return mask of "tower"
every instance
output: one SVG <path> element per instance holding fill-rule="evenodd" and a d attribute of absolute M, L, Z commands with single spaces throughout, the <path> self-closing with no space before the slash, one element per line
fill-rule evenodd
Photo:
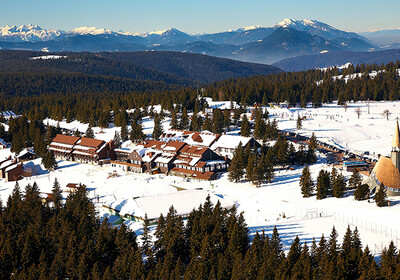
<path fill-rule="evenodd" d="M 396 168 L 400 170 L 400 140 L 399 125 L 397 120 L 396 123 L 396 127 L 392 142 L 392 148 L 391 155 L 391 159 Z"/>

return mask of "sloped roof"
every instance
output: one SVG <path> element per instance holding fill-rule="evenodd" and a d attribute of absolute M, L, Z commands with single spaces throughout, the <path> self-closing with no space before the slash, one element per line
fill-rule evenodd
<path fill-rule="evenodd" d="M 394 135 L 393 136 L 392 144 L 392 148 L 400 148 L 400 139 L 399 130 L 399 126 L 398 122 L 396 122 L 396 126 Z"/>
<path fill-rule="evenodd" d="M 382 183 L 387 187 L 399 189 L 400 187 L 400 173 L 398 169 L 396 168 L 391 159 L 387 157 L 381 156 L 375 166 L 371 174 L 375 174 L 376 179 L 381 183 Z"/>
<path fill-rule="evenodd" d="M 56 142 L 68 144 L 72 144 L 72 145 L 76 143 L 80 138 L 80 137 L 71 136 L 59 134 L 57 134 L 55 138 L 54 137 L 53 142 Z"/>
<path fill-rule="evenodd" d="M 97 148 L 104 144 L 105 142 L 102 140 L 92 139 L 94 138 L 81 137 L 80 141 L 76 144 L 82 145 L 80 146 L 85 146 L 90 147 Z"/>
<path fill-rule="evenodd" d="M 203 147 L 199 147 L 188 145 L 186 145 L 181 151 L 181 153 L 184 153 L 197 155 L 201 156 L 202 155 L 206 152 L 208 148 Z"/>
<path fill-rule="evenodd" d="M 240 142 L 241 144 L 242 142 L 242 146 L 244 146 L 253 138 L 251 137 L 247 137 L 235 135 L 221 135 L 221 137 L 212 145 L 211 149 L 216 150 L 214 149 L 221 148 L 225 148 L 234 149 L 238 147 Z"/>

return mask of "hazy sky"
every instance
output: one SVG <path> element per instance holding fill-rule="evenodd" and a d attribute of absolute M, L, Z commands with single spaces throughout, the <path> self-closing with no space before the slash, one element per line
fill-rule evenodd
<path fill-rule="evenodd" d="M 44 28 L 53 28 L 67 30 L 82 26 L 93 26 L 115 30 L 120 30 L 139 33 L 167 29 L 174 27 L 189 33 L 211 33 L 255 25 L 271 26 L 285 18 L 302 19 L 306 18 L 319 20 L 342 30 L 359 32 L 377 29 L 391 29 L 400 27 L 400 0 L 276 0 L 272 1 L 268 0 L 155 0 L 70 0 L 66 1 L 56 0 L 0 0 L 0 26 L 8 25 L 37 24 Z"/>

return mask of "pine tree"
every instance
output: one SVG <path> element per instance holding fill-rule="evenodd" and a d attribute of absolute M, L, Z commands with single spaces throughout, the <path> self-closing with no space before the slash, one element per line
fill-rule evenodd
<path fill-rule="evenodd" d="M 337 198 L 341 198 L 343 197 L 344 189 L 346 185 L 345 177 L 341 174 L 337 175 L 337 176 L 333 186 L 332 187 L 332 192 L 333 196 Z"/>
<path fill-rule="evenodd" d="M 303 129 L 302 128 L 302 120 L 300 116 L 301 115 L 298 115 L 296 123 L 296 126 L 297 130 Z"/>
<path fill-rule="evenodd" d="M 213 123 L 208 114 L 206 114 L 204 122 L 202 128 L 202 130 L 209 131 L 211 132 L 213 129 Z"/>
<path fill-rule="evenodd" d="M 388 205 L 388 203 L 386 199 L 387 196 L 384 184 L 382 182 L 378 190 L 375 195 L 374 199 L 378 207 L 384 207 Z"/>
<path fill-rule="evenodd" d="M 91 126 L 88 126 L 87 130 L 86 131 L 85 137 L 90 138 L 94 138 L 94 132 Z"/>
<path fill-rule="evenodd" d="M 52 151 L 48 151 L 43 157 L 42 159 L 42 163 L 47 170 L 53 170 L 57 168 L 57 162 Z"/>
<path fill-rule="evenodd" d="M 314 183 L 311 177 L 311 175 L 309 171 L 309 167 L 306 165 L 303 169 L 302 174 L 300 178 L 300 184 L 301 190 L 303 197 L 310 197 L 312 194 L 314 187 Z"/>
<path fill-rule="evenodd" d="M 323 199 L 327 197 L 330 192 L 330 179 L 329 172 L 322 170 L 321 170 L 317 178 L 317 199 Z"/>
<path fill-rule="evenodd" d="M 256 180 L 256 172 L 255 167 L 257 162 L 256 159 L 256 155 L 253 153 L 251 153 L 248 159 L 246 169 L 246 179 L 254 183 Z"/>
<path fill-rule="evenodd" d="M 212 131 L 217 134 L 221 134 L 223 132 L 224 122 L 224 117 L 222 111 L 219 109 L 214 109 L 213 112 L 212 120 L 213 124 L 213 129 Z"/>
<path fill-rule="evenodd" d="M 179 128 L 185 130 L 187 130 L 189 126 L 189 120 L 186 108 L 185 106 L 182 111 L 181 118 L 179 124 Z"/>
<path fill-rule="evenodd" d="M 53 185 L 52 194 L 52 201 L 53 203 L 54 209 L 58 210 L 57 211 L 61 209 L 62 205 L 62 193 L 59 182 L 58 181 L 56 177 Z"/>
<path fill-rule="evenodd" d="M 126 123 L 123 123 L 121 127 L 121 134 L 120 132 L 121 139 L 122 141 L 126 141 L 128 138 L 128 134 L 127 127 Z"/>
<path fill-rule="evenodd" d="M 151 249 L 152 245 L 151 244 L 150 227 L 149 229 L 150 224 L 148 219 L 147 214 L 145 214 L 144 225 L 143 229 L 143 233 L 141 237 L 142 241 L 141 252 L 142 255 L 147 255 Z"/>
<path fill-rule="evenodd" d="M 262 112 L 259 110 L 257 110 L 255 114 L 256 118 L 255 116 L 254 133 L 254 137 L 257 139 L 263 139 L 263 138 L 265 134 L 266 127 L 265 122 L 262 116 Z"/>
<path fill-rule="evenodd" d="M 114 140 L 113 138 L 115 146 L 115 147 L 119 148 L 121 145 L 121 140 L 122 142 L 120 135 L 116 130 L 114 134 Z"/>
<path fill-rule="evenodd" d="M 171 115 L 171 120 L 170 124 L 172 129 L 178 129 L 178 122 L 177 115 L 175 110 L 172 110 Z"/>
<path fill-rule="evenodd" d="M 145 138 L 145 136 L 143 132 L 143 128 L 141 124 L 134 121 L 132 121 L 131 126 L 130 139 L 131 141 L 136 143 L 137 142 L 143 141 Z"/>
<path fill-rule="evenodd" d="M 356 167 L 355 167 L 351 176 L 349 179 L 349 187 L 354 188 L 356 188 L 361 184 L 362 180 L 361 176 Z"/>
<path fill-rule="evenodd" d="M 161 122 L 161 117 L 160 115 L 156 113 L 154 117 L 154 126 L 152 136 L 154 140 L 160 139 L 158 138 L 163 134 L 163 130 Z"/>
<path fill-rule="evenodd" d="M 244 167 L 243 156 L 244 158 L 243 152 L 244 154 L 243 148 L 241 143 L 241 141 L 236 149 L 235 149 L 233 158 L 228 168 L 228 179 L 231 181 L 237 182 L 242 179 L 242 178 L 244 174 Z"/>
<path fill-rule="evenodd" d="M 76 137 L 80 137 L 80 133 L 78 129 L 77 128 L 74 132 L 74 136 Z"/>
<path fill-rule="evenodd" d="M 242 119 L 241 128 L 241 136 L 248 137 L 250 136 L 250 124 L 247 118 L 246 114 L 244 114 Z"/>
<path fill-rule="evenodd" d="M 369 186 L 366 184 L 359 184 L 354 192 L 354 196 L 355 200 L 359 200 L 358 201 L 367 199 L 369 196 Z"/>
<path fill-rule="evenodd" d="M 398 274 L 396 272 L 398 264 L 397 260 L 398 256 L 397 249 L 393 242 L 394 241 L 391 241 L 388 248 L 384 248 L 384 249 L 381 254 L 380 259 L 380 267 L 381 277 L 384 279 L 394 279 L 398 278 Z"/>

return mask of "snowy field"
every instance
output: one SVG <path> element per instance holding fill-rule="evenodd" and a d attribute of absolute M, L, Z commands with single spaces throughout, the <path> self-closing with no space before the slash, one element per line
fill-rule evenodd
<path fill-rule="evenodd" d="M 39 158 L 27 163 L 37 175 L 18 181 L 22 188 L 29 183 L 37 182 L 43 194 L 51 192 L 53 182 L 57 177 L 63 189 L 69 183 L 81 183 L 86 185 L 92 198 L 100 198 L 94 200 L 101 216 L 108 215 L 103 205 L 121 208 L 130 203 L 134 197 L 175 192 L 179 189 L 190 189 L 201 188 L 236 203 L 239 212 L 243 211 L 252 234 L 264 230 L 270 234 L 275 224 L 287 249 L 297 234 L 302 241 L 311 242 L 314 236 L 318 242 L 322 234 L 328 237 L 334 224 L 336 228 L 341 242 L 348 224 L 358 227 L 364 245 L 368 244 L 372 252 L 376 254 L 393 239 L 395 245 L 400 246 L 400 212 L 399 199 L 391 199 L 391 208 L 378 208 L 373 201 L 355 201 L 351 192 L 347 193 L 343 199 L 329 198 L 318 201 L 315 196 L 308 198 L 302 198 L 299 185 L 299 179 L 302 169 L 276 172 L 274 181 L 257 188 L 248 182 L 236 183 L 228 182 L 226 174 L 214 182 L 191 181 L 186 183 L 181 177 L 127 173 L 110 166 L 102 167 L 72 162 L 58 161 L 59 168 L 50 174 L 41 167 Z M 327 105 L 317 109 L 310 108 L 293 110 L 281 109 L 269 109 L 271 115 L 279 121 L 279 128 L 295 132 L 297 114 L 308 117 L 303 122 L 303 128 L 300 133 L 309 136 L 314 131 L 318 139 L 357 152 L 368 151 L 372 154 L 389 154 L 395 125 L 395 118 L 400 115 L 400 102 L 371 102 L 369 115 L 365 103 L 348 104 L 347 112 L 343 107 Z M 14 182 L 7 183 L 0 179 L 0 197 L 5 203 L 15 184 Z M 96 137 L 106 140 L 112 139 L 117 128 L 101 129 L 95 127 Z M 320 168 L 331 170 L 320 154 L 318 162 L 310 168 L 315 181 Z M 73 126 L 84 132 L 88 126 L 77 122 L 69 123 L 61 122 L 60 126 Z M 145 134 L 151 134 L 153 122 L 149 119 L 144 119 Z M 130 222 L 128 226 L 140 233 L 141 224 Z M 382 113 L 386 108 L 392 113 L 388 122 Z M 7 150 L 0 150 L 0 160 L 11 153 Z M 361 107 L 362 113 L 359 120 L 354 110 Z M 118 177 L 109 177 L 109 173 L 117 173 Z M 168 127 L 168 119 L 163 124 Z M 350 172 L 343 175 L 349 176 Z"/>

